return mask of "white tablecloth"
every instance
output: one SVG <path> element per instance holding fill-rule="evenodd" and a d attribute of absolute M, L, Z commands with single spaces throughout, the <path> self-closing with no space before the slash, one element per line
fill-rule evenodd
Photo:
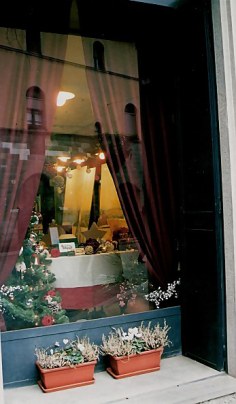
<path fill-rule="evenodd" d="M 137 259 L 138 255 L 138 251 L 118 251 L 120 252 L 107 253 L 90 255 L 66 256 L 55 258 L 51 258 L 52 262 L 49 268 L 56 276 L 55 288 L 71 288 L 107 284 L 115 282 L 118 276 L 122 274 L 123 270 L 123 265 L 127 265 L 127 259 L 132 265 L 132 260 Z"/>

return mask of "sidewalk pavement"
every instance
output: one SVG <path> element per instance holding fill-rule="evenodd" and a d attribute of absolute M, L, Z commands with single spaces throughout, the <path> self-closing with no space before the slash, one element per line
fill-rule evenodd
<path fill-rule="evenodd" d="M 81 403 L 92 404 L 188 404 L 208 403 L 215 404 L 236 404 L 236 379 L 223 372 L 219 372 L 204 365 L 183 356 L 178 356 L 171 358 L 161 359 L 161 369 L 155 372 L 139 375 L 117 380 L 111 377 L 106 371 L 95 373 L 95 383 L 91 385 L 64 390 L 56 392 L 44 393 L 37 384 L 29 386 L 14 388 L 8 388 L 4 389 L 4 404 L 77 404 Z"/>

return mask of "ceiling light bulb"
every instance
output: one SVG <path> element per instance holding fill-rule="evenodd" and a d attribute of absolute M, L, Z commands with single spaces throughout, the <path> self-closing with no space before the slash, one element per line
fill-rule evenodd
<path fill-rule="evenodd" d="M 74 159 L 73 162 L 79 165 L 80 164 L 85 161 L 85 159 L 81 159 L 77 158 L 79 159 Z"/>
<path fill-rule="evenodd" d="M 99 159 L 104 160 L 105 160 L 105 154 L 102 152 L 100 152 L 99 155 Z"/>
<path fill-rule="evenodd" d="M 69 161 L 70 157 L 62 156 L 57 158 L 59 159 L 57 160 L 60 160 L 62 162 L 67 162 L 68 159 Z"/>
<path fill-rule="evenodd" d="M 56 168 L 57 172 L 61 172 L 66 168 L 63 166 L 57 166 Z"/>
<path fill-rule="evenodd" d="M 75 94 L 71 92 L 61 91 L 58 93 L 57 100 L 57 106 L 63 106 L 66 102 L 68 100 L 75 98 Z"/>

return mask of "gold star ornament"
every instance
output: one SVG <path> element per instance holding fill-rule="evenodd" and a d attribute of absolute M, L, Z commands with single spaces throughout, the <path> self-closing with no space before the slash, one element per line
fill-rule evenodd
<path fill-rule="evenodd" d="M 93 222 L 89 230 L 82 232 L 82 233 L 85 237 L 87 241 L 89 238 L 94 239 L 100 239 L 105 235 L 107 231 L 101 230 L 100 230 L 95 222 Z"/>

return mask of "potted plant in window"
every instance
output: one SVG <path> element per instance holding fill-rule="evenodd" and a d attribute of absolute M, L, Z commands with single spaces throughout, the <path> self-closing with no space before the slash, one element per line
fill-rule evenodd
<path fill-rule="evenodd" d="M 94 383 L 94 371 L 99 355 L 99 347 L 95 344 L 90 342 L 88 337 L 79 338 L 77 336 L 75 340 L 64 339 L 62 345 L 58 342 L 55 342 L 54 346 L 46 348 L 35 348 L 35 354 L 37 359 L 36 364 L 40 377 L 38 383 L 43 392 L 51 392 L 68 388 L 86 385 Z"/>
<path fill-rule="evenodd" d="M 102 340 L 102 344 L 100 347 L 100 351 L 102 355 L 106 355 L 108 360 L 109 365 L 106 370 L 110 374 L 116 379 L 156 371 L 160 369 L 160 363 L 162 354 L 165 346 L 169 346 L 171 342 L 168 337 L 168 333 L 170 329 L 165 322 L 163 327 L 158 324 L 152 327 L 150 321 L 146 327 L 142 321 L 140 326 L 132 328 L 129 328 L 126 333 L 122 328 L 114 328 L 107 336 L 103 335 Z"/>

